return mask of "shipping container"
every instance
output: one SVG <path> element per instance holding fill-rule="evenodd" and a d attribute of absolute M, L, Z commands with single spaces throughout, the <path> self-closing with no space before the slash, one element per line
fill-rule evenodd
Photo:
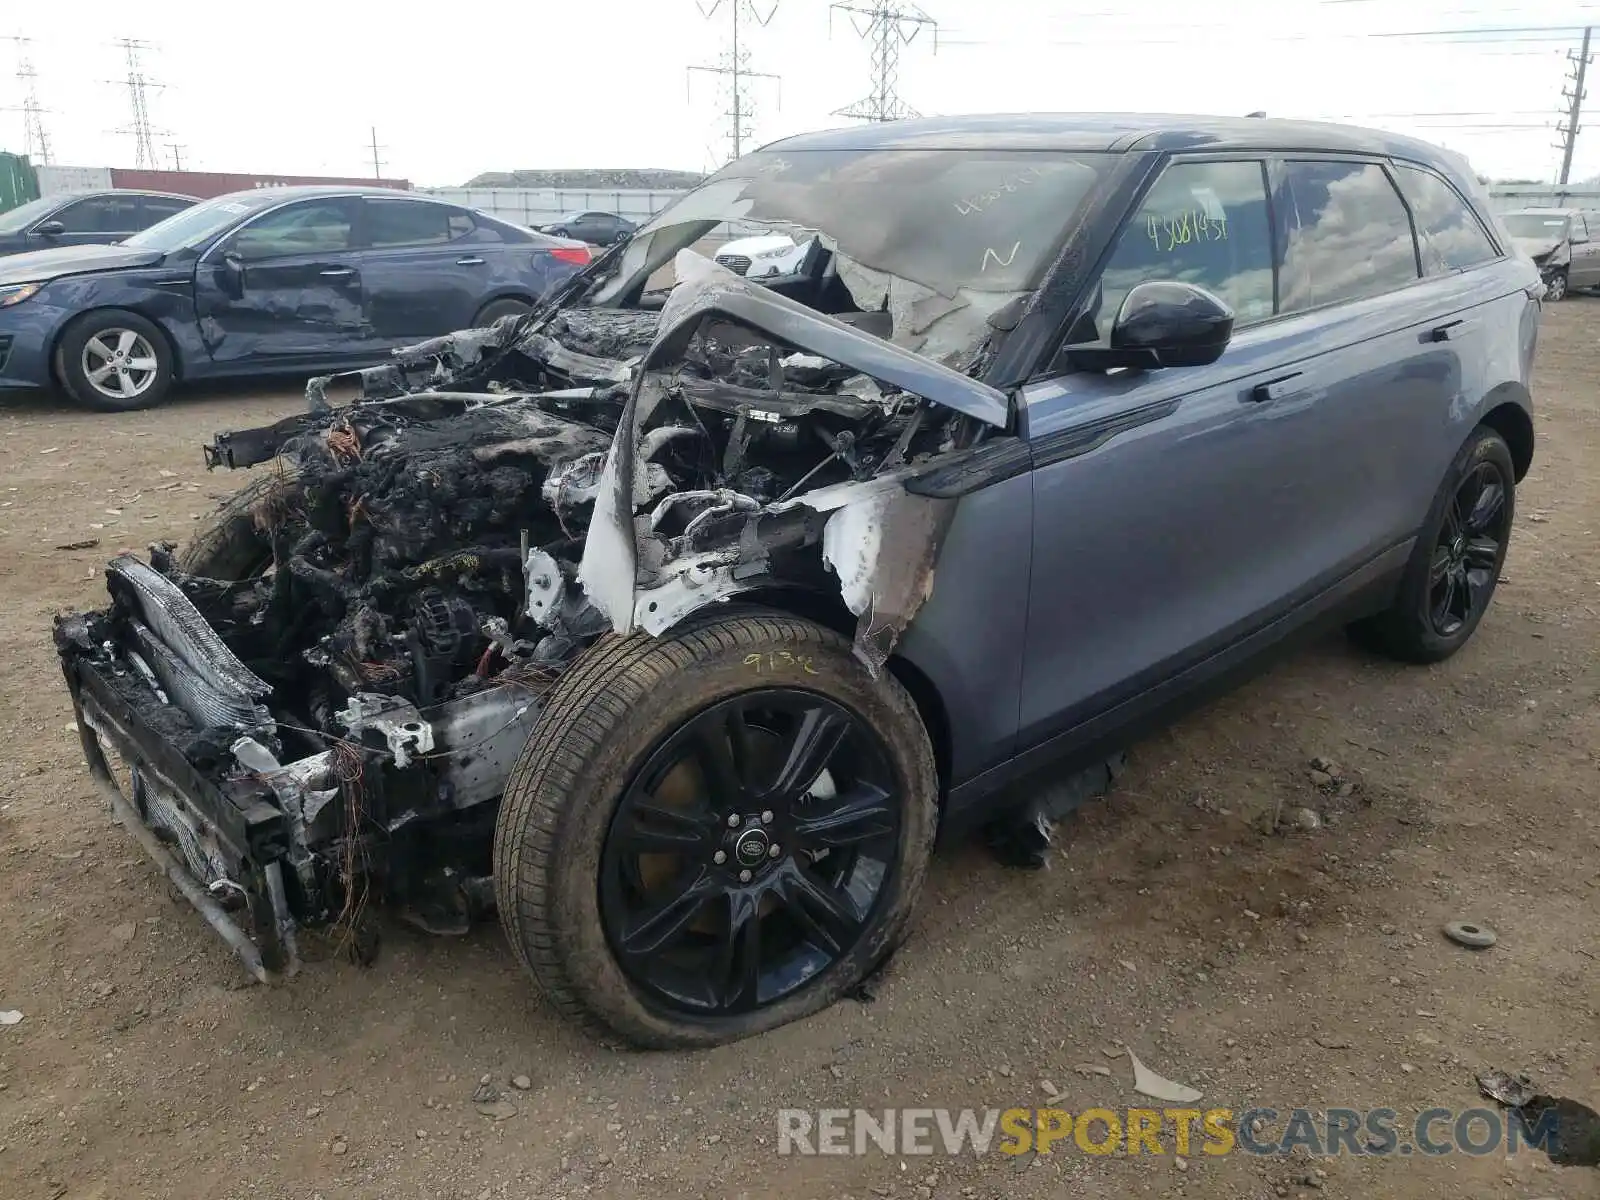
<path fill-rule="evenodd" d="M 113 187 L 110 167 L 80 167 L 49 165 L 40 165 L 37 169 L 41 197 L 108 190 Z"/>
<path fill-rule="evenodd" d="M 346 177 L 321 177 L 110 168 L 111 184 L 116 187 L 177 193 L 205 199 L 233 192 L 256 188 L 313 185 L 375 187 L 409 190 L 412 184 L 406 180 Z"/>
<path fill-rule="evenodd" d="M 39 183 L 36 172 L 26 156 L 0 151 L 0 212 L 4 212 L 40 197 Z"/>

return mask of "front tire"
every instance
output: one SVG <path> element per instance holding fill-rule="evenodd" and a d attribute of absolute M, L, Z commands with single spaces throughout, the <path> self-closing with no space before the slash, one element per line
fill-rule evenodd
<path fill-rule="evenodd" d="M 871 679 L 838 634 L 782 613 L 748 610 L 691 622 L 662 637 L 605 638 L 581 656 L 554 687 L 508 784 L 496 824 L 494 867 L 499 912 L 511 947 L 560 1011 L 645 1049 L 706 1047 L 757 1034 L 816 1012 L 858 984 L 902 938 L 927 868 L 937 821 L 937 775 L 927 735 L 911 697 L 890 677 Z"/>
<path fill-rule="evenodd" d="M 54 361 L 57 376 L 68 395 L 80 405 L 97 411 L 122 412 L 152 407 L 164 400 L 173 379 L 173 354 L 164 334 L 150 321 L 134 311 L 107 309 L 83 314 L 68 325 L 57 344 Z"/>
<path fill-rule="evenodd" d="M 1550 279 L 1546 281 L 1546 300 L 1553 303 L 1563 301 L 1568 296 L 1568 279 L 1565 271 L 1558 271 L 1552 275 Z"/>
<path fill-rule="evenodd" d="M 1395 603 L 1387 611 L 1352 626 L 1351 633 L 1368 648 L 1402 661 L 1422 664 L 1440 662 L 1457 652 L 1471 637 L 1490 604 L 1507 551 L 1514 513 L 1515 469 L 1510 450 L 1499 432 L 1479 425 L 1461 448 L 1442 482 L 1402 580 Z"/>

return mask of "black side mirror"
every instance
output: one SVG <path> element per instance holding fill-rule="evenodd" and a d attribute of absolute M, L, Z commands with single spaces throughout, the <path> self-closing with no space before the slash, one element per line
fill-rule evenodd
<path fill-rule="evenodd" d="M 1173 281 L 1152 281 L 1137 284 L 1125 296 L 1105 345 L 1068 348 L 1069 361 L 1080 368 L 1102 370 L 1117 368 L 1149 369 L 1208 365 L 1220 358 L 1231 338 L 1235 317 L 1231 308 L 1214 294 L 1193 284 Z"/>
<path fill-rule="evenodd" d="M 45 237 L 55 237 L 67 232 L 64 223 L 58 220 L 51 220 L 42 223 L 34 228 L 33 233 Z"/>
<path fill-rule="evenodd" d="M 228 251 L 221 255 L 215 272 L 215 276 L 220 289 L 231 298 L 238 299 L 243 297 L 245 285 L 245 267 L 243 259 L 237 252 Z"/>

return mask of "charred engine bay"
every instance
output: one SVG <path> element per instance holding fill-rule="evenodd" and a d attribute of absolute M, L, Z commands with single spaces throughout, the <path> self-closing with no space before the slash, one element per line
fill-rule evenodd
<path fill-rule="evenodd" d="M 154 564 L 173 577 L 234 653 L 273 688 L 267 706 L 282 724 L 339 736 L 336 714 L 358 693 L 393 696 L 423 709 L 491 687 L 504 677 L 538 687 L 610 625 L 576 582 L 586 531 L 608 453 L 629 398 L 634 361 L 652 342 L 657 314 L 570 309 L 530 331 L 509 320 L 455 355 L 449 380 L 412 392 L 403 365 L 364 372 L 364 400 L 217 440 L 216 456 L 243 465 L 280 455 L 282 481 L 251 514 L 262 541 L 260 572 L 240 581 L 187 576 L 164 554 Z M 653 376 L 662 398 L 637 438 L 634 507 L 659 548 L 639 572 L 663 571 L 677 559 L 750 535 L 750 513 L 828 485 L 865 480 L 970 441 L 969 419 L 715 315 L 703 320 L 677 363 Z M 827 587 L 818 516 L 801 506 L 763 515 L 762 569 L 777 578 Z M 451 360 L 453 348 L 434 345 L 426 361 Z"/>

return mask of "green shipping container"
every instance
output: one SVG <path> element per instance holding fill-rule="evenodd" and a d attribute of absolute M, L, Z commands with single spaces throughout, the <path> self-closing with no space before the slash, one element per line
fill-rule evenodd
<path fill-rule="evenodd" d="M 36 172 L 26 156 L 0 151 L 0 212 L 4 212 L 40 197 L 40 189 Z"/>

